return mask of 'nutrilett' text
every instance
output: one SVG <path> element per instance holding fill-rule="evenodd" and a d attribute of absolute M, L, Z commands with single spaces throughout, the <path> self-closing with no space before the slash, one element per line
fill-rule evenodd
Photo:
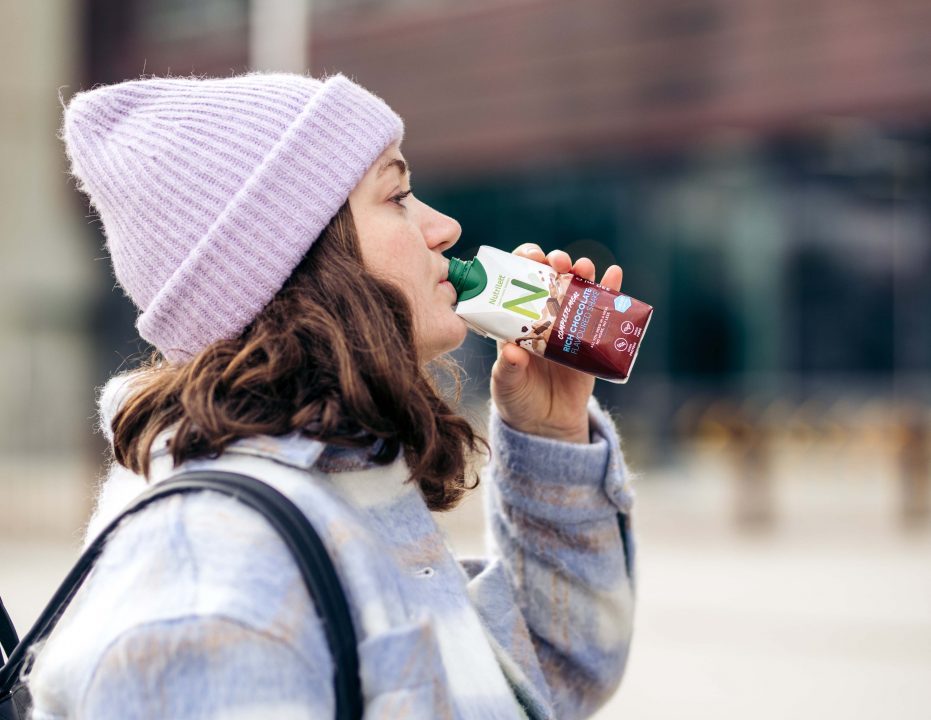
<path fill-rule="evenodd" d="M 496 282 L 490 298 L 488 299 L 489 304 L 495 305 L 497 304 L 506 279 L 504 275 L 499 275 Z"/>

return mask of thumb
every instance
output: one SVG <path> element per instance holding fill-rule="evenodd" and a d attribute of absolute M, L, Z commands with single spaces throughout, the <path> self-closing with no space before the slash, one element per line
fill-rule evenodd
<path fill-rule="evenodd" d="M 513 343 L 501 344 L 501 351 L 498 355 L 498 361 L 495 365 L 497 371 L 495 379 L 502 385 L 502 389 L 513 390 L 522 383 L 527 371 L 527 367 L 530 363 L 530 353 Z"/>
<path fill-rule="evenodd" d="M 505 343 L 501 349 L 500 358 L 503 371 L 507 373 L 518 377 L 523 375 L 529 363 L 530 357 L 527 351 L 513 343 Z"/>

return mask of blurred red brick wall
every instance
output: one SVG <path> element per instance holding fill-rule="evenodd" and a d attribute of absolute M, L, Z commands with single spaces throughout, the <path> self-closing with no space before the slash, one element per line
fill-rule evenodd
<path fill-rule="evenodd" d="M 826 115 L 852 115 L 876 119 L 899 118 L 926 122 L 931 116 L 931 3 L 926 0 L 479 0 L 467 3 L 448 2 L 326 9 L 314 14 L 310 42 L 312 73 L 344 71 L 387 99 L 406 119 L 405 151 L 420 177 L 500 171 L 505 168 L 582 161 L 636 148 L 682 145 L 716 128 L 742 128 L 754 133 L 782 131 Z M 248 31 L 244 22 L 200 37 L 165 40 L 139 24 L 141 0 L 88 0 L 93 23 L 120 21 L 120 27 L 91 33 L 95 83 L 152 73 L 225 75 L 247 69 Z"/>
<path fill-rule="evenodd" d="M 428 7 L 419 13 L 389 9 L 376 13 L 332 12 L 316 19 L 311 45 L 313 71 L 347 71 L 387 98 L 405 118 L 408 130 L 405 147 L 417 170 L 433 172 L 492 169 L 552 159 L 594 157 L 640 144 L 679 144 L 717 126 L 743 127 L 755 131 L 778 130 L 820 115 L 931 117 L 931 4 L 925 0 L 635 0 L 514 0 Z"/>

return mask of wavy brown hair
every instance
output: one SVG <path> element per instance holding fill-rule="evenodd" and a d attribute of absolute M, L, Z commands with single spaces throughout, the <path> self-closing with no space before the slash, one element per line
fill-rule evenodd
<path fill-rule="evenodd" d="M 471 486 L 465 481 L 470 454 L 489 444 L 450 406 L 461 399 L 461 370 L 447 355 L 423 367 L 414 348 L 414 323 L 410 304 L 397 286 L 366 271 L 348 202 L 336 214 L 276 296 L 238 338 L 216 342 L 182 365 L 169 364 L 156 351 L 132 379 L 131 392 L 112 420 L 114 460 L 148 478 L 151 446 L 160 432 L 177 424 L 168 444 L 175 466 L 189 458 L 219 456 L 231 441 L 255 435 L 283 435 L 298 431 L 304 436 L 343 447 L 369 448 L 369 458 L 382 466 L 393 461 L 401 450 L 431 510 L 450 510 L 480 482 L 477 473 Z M 453 380 L 453 398 L 445 398 L 434 370 L 446 372 Z"/>

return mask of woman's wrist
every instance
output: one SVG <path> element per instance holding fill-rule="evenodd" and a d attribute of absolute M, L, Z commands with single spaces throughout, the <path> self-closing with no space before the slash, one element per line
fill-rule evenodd
<path fill-rule="evenodd" d="M 532 427 L 520 428 L 522 427 L 514 427 L 514 429 L 529 435 L 533 435 L 564 442 L 579 444 L 590 444 L 590 428 L 588 416 L 586 415 L 584 422 L 569 428 L 560 428 L 543 425 L 536 425 Z"/>
<path fill-rule="evenodd" d="M 590 444 L 590 430 L 586 419 L 586 424 L 584 428 L 570 433 L 556 433 L 552 435 L 543 435 L 546 437 L 571 443 L 580 444 Z"/>

